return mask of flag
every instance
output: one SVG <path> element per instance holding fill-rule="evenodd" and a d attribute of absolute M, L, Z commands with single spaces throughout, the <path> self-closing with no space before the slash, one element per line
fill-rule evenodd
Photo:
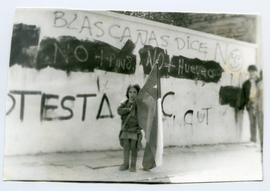
<path fill-rule="evenodd" d="M 138 120 L 139 124 L 143 129 L 145 133 L 146 144 L 143 159 L 143 169 L 148 170 L 161 165 L 162 164 L 163 146 L 163 129 L 162 125 L 161 104 L 161 100 L 160 79 L 158 70 L 158 66 L 159 65 L 155 64 L 145 84 L 139 93 L 136 100 L 137 101 L 138 115 Z"/>

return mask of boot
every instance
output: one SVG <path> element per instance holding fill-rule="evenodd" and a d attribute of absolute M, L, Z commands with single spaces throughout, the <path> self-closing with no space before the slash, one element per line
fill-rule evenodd
<path fill-rule="evenodd" d="M 137 150 L 132 150 L 131 161 L 130 173 L 131 172 L 136 172 L 136 168 L 137 154 Z"/>
<path fill-rule="evenodd" d="M 121 171 L 129 169 L 129 150 L 125 149 L 124 148 L 123 154 L 124 158 L 124 162 L 123 163 L 119 168 L 120 172 Z"/>

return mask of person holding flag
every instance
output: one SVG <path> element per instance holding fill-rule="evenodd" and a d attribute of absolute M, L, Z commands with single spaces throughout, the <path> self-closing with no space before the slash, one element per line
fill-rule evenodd
<path fill-rule="evenodd" d="M 157 64 L 155 64 L 145 84 L 141 90 L 140 89 L 139 85 L 130 85 L 127 89 L 126 97 L 129 99 L 121 103 L 117 110 L 118 114 L 121 116 L 122 122 L 121 130 L 119 135 L 120 143 L 124 150 L 123 152 L 124 160 L 123 164 L 120 166 L 120 170 L 127 170 L 129 167 L 129 157 L 131 151 L 131 162 L 130 171 L 135 173 L 136 169 L 137 153 L 139 148 L 141 147 L 142 133 L 142 129 L 144 130 L 145 134 L 146 143 L 144 153 L 142 167 L 143 165 L 143 170 L 149 170 L 159 166 L 162 164 L 163 146 L 163 129 L 162 122 L 161 103 L 161 99 L 160 78 Z"/>
<path fill-rule="evenodd" d="M 129 85 L 127 89 L 126 94 L 127 100 L 123 101 L 118 108 L 117 111 L 120 116 L 122 121 L 120 133 L 119 134 L 120 144 L 123 148 L 123 163 L 120 167 L 119 170 L 125 170 L 129 169 L 130 155 L 131 152 L 131 160 L 130 169 L 131 173 L 136 171 L 136 166 L 138 149 L 141 147 L 142 134 L 141 130 L 142 130 L 138 123 L 137 110 L 136 102 L 135 101 L 138 94 L 140 90 L 140 86 L 138 85 Z"/>

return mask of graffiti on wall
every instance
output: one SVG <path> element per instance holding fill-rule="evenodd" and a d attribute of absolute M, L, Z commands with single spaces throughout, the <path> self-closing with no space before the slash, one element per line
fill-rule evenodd
<path fill-rule="evenodd" d="M 96 69 L 125 74 L 134 74 L 136 69 L 136 56 L 132 52 L 136 45 L 131 40 L 127 40 L 121 50 L 118 49 L 106 43 L 99 41 L 92 42 L 88 40 L 79 40 L 75 37 L 67 36 L 62 36 L 57 39 L 48 37 L 41 40 L 38 50 L 36 53 L 36 59 L 33 59 L 26 50 L 28 50 L 38 43 L 40 30 L 37 27 L 20 24 L 14 26 L 12 41 L 12 48 L 10 66 L 15 64 L 20 64 L 27 67 L 35 68 L 39 70 L 48 67 L 64 70 L 68 72 L 73 71 L 77 71 L 92 72 Z M 154 47 L 146 45 L 139 50 L 141 63 L 145 74 L 149 74 L 154 64 L 158 62 L 162 77 L 163 76 L 168 76 L 180 78 L 201 80 L 205 82 L 218 82 L 220 79 L 223 71 L 222 67 L 215 61 L 203 61 L 197 58 L 193 59 L 187 58 L 182 55 L 169 57 L 165 50 L 158 47 Z M 25 33 L 30 34 L 23 38 L 22 37 Z M 17 62 L 23 57 L 22 62 Z M 24 43 L 29 41 L 34 43 Z M 31 34 L 35 34 L 32 38 Z"/>
<path fill-rule="evenodd" d="M 158 47 L 153 47 L 148 45 L 139 50 L 141 63 L 139 64 L 143 65 L 144 73 L 149 74 L 154 64 L 158 63 L 161 76 L 169 76 L 177 78 L 181 78 L 195 80 L 200 80 L 206 82 L 218 82 L 220 79 L 224 70 L 222 68 L 217 62 L 213 61 L 203 61 L 197 58 L 193 59 L 187 58 L 183 56 L 174 56 L 170 59 L 168 54 L 162 49 Z"/>
<path fill-rule="evenodd" d="M 130 39 L 134 42 L 135 46 L 143 46 L 150 45 L 154 47 L 159 47 L 164 49 L 171 48 L 178 51 L 180 53 L 187 50 L 196 53 L 194 54 L 202 55 L 206 58 L 212 51 L 211 46 L 206 39 L 198 38 L 191 34 L 187 32 L 183 32 L 181 36 L 176 36 L 166 33 L 158 33 L 154 30 L 140 27 L 137 28 L 126 25 L 120 22 L 116 23 L 108 23 L 103 20 L 92 17 L 87 14 L 84 14 L 80 12 L 68 12 L 61 10 L 52 12 L 52 19 L 53 17 L 52 25 L 54 28 L 75 31 L 79 34 L 83 34 L 90 37 L 99 39 L 105 36 L 110 38 L 118 42 L 124 42 Z M 229 49 L 227 45 L 223 46 L 220 42 L 215 42 L 214 47 L 214 60 L 217 60 L 228 67 L 228 69 L 234 72 L 240 70 L 243 64 L 243 55 L 242 51 L 238 48 Z"/>
<path fill-rule="evenodd" d="M 39 47 L 38 46 L 40 30 L 36 27 L 22 24 L 19 24 L 14 26 L 12 41 L 10 65 L 18 64 L 27 67 L 34 68 L 39 70 L 48 67 L 48 66 L 56 69 L 60 69 L 68 72 L 73 71 L 92 72 L 96 69 L 125 74 L 134 74 L 136 67 L 136 56 L 132 52 L 135 46 L 132 41 L 128 40 L 122 48 L 123 49 L 118 49 L 106 43 L 99 41 L 92 42 L 88 40 L 79 40 L 75 37 L 67 36 L 62 36 L 57 39 L 48 37 L 41 40 Z M 36 52 L 29 53 L 34 47 L 36 47 Z"/>
<path fill-rule="evenodd" d="M 184 126 L 193 126 L 196 122 L 196 125 L 200 124 L 209 125 L 209 110 L 213 109 L 211 108 L 213 107 L 204 107 L 206 108 L 196 109 L 198 110 L 190 109 L 186 110 L 181 118 L 183 122 Z M 169 91 L 163 95 L 161 102 L 162 108 L 162 112 L 164 117 L 172 118 L 174 121 L 176 117 L 176 114 L 174 113 L 170 113 L 170 112 L 165 110 L 164 107 L 164 106 L 166 102 L 166 98 L 169 96 L 175 96 L 175 92 L 173 91 Z"/>
<path fill-rule="evenodd" d="M 36 56 L 37 51 L 36 50 L 39 40 L 40 32 L 40 28 L 35 26 L 36 25 L 27 25 L 20 23 L 22 24 L 15 24 L 13 27 L 13 31 L 11 45 L 10 62 L 10 66 L 14 65 L 15 64 L 20 64 L 27 67 L 27 66 L 31 67 L 31 66 L 34 62 L 34 60 Z"/>
<path fill-rule="evenodd" d="M 73 119 L 74 115 L 78 115 L 81 121 L 86 121 L 86 116 L 90 111 L 87 110 L 89 101 L 99 102 L 99 106 L 95 111 L 96 113 L 96 120 L 108 118 L 114 118 L 115 114 L 111 107 L 110 98 L 106 93 L 102 94 L 101 99 L 96 97 L 98 97 L 96 93 L 89 93 L 73 95 L 66 95 L 61 97 L 57 94 L 46 93 L 39 91 L 14 90 L 10 90 L 8 97 L 10 102 L 8 110 L 6 115 L 10 115 L 15 111 L 15 107 L 18 107 L 19 111 L 19 117 L 21 122 L 23 122 L 25 118 L 25 111 L 30 109 L 28 107 L 30 104 L 29 98 L 33 99 L 33 95 L 34 97 L 40 100 L 39 113 L 40 118 L 39 119 L 40 121 L 71 120 Z M 212 107 L 206 107 L 196 111 L 192 109 L 187 110 L 182 117 L 185 126 L 193 125 L 195 121 L 200 124 L 209 125 L 209 111 Z M 163 114 L 163 116 L 171 118 L 171 117 L 175 118 L 176 114 L 170 113 L 164 109 L 166 97 L 171 95 L 175 95 L 174 91 L 170 91 L 162 96 L 162 102 L 161 106 Z M 80 105 L 80 113 L 78 114 L 74 113 L 74 104 Z M 58 110 L 60 109 L 65 113 L 61 115 L 57 115 L 54 111 Z M 49 101 L 54 101 L 54 103 L 49 103 Z M 92 112 L 95 110 L 90 110 Z"/>
<path fill-rule="evenodd" d="M 78 103 L 81 107 L 80 117 L 81 121 L 85 121 L 88 112 L 87 109 L 87 105 L 90 99 L 94 99 L 94 101 L 99 101 L 99 106 L 96 110 L 96 120 L 104 118 L 112 118 L 114 117 L 109 99 L 106 93 L 102 94 L 101 100 L 97 100 L 97 94 L 93 93 L 83 94 L 77 94 L 76 96 L 70 95 L 65 95 L 61 99 L 59 95 L 46 93 L 39 91 L 14 90 L 10 90 L 8 97 L 10 101 L 10 105 L 6 114 L 9 115 L 15 110 L 15 106 L 19 108 L 19 113 L 20 121 L 24 121 L 24 115 L 25 111 L 30 104 L 26 98 L 31 97 L 33 100 L 33 96 L 39 96 L 35 98 L 40 99 L 40 121 L 68 120 L 72 119 L 74 115 L 74 102 Z M 59 109 L 62 109 L 64 114 L 66 111 L 66 114 L 57 116 L 52 112 Z M 48 102 L 52 100 L 56 102 L 53 104 Z"/>
<path fill-rule="evenodd" d="M 220 81 L 224 70 L 220 64 L 213 60 L 201 60 L 197 58 L 188 58 L 181 55 L 168 55 L 165 47 L 172 46 L 171 36 L 167 35 L 163 35 L 159 36 L 153 31 L 137 29 L 134 38 L 134 32 L 130 27 L 117 24 L 107 26 L 100 20 L 96 20 L 92 22 L 90 17 L 86 15 L 79 19 L 80 14 L 68 15 L 63 11 L 54 11 L 53 27 L 78 31 L 78 33 L 87 33 L 91 36 L 97 38 L 101 38 L 106 35 L 119 41 L 124 43 L 121 49 L 99 40 L 80 40 L 72 36 L 61 36 L 57 38 L 49 37 L 40 38 L 41 29 L 35 25 L 17 24 L 14 25 L 10 60 L 10 67 L 16 64 L 26 67 L 41 70 L 47 67 L 51 67 L 58 70 L 63 70 L 67 72 L 94 72 L 95 69 L 129 75 L 135 74 L 136 70 L 136 56 L 133 51 L 139 42 L 142 46 L 139 51 L 138 59 L 145 75 L 149 74 L 154 64 L 158 63 L 161 77 L 166 78 L 171 77 L 180 79 L 199 80 L 209 83 L 211 82 L 216 83 Z M 32 96 L 40 96 L 40 121 L 67 120 L 73 119 L 74 111 L 67 103 L 74 103 L 80 101 L 82 104 L 80 120 L 85 121 L 86 117 L 88 100 L 97 98 L 97 93 L 79 93 L 76 95 L 65 95 L 63 98 L 58 95 L 39 91 L 11 90 L 8 95 L 9 99 L 12 103 L 6 115 L 13 113 L 15 107 L 20 107 L 20 120 L 24 121 L 24 113 L 26 105 L 25 97 Z M 215 48 L 214 55 L 215 59 L 220 58 L 225 63 L 229 63 L 230 70 L 235 71 L 241 69 L 242 59 L 242 54 L 240 50 L 236 48 L 232 50 L 224 50 L 217 41 Z M 189 49 L 204 54 L 208 54 L 208 46 L 206 42 L 202 42 L 188 35 L 185 37 L 175 37 L 174 40 L 177 50 Z M 191 109 L 187 110 L 182 117 L 185 125 L 191 125 L 195 121 L 208 125 L 208 117 L 210 106 L 197 111 Z M 115 115 L 111 108 L 109 94 L 104 93 L 100 101 L 99 107 L 96 112 L 96 119 L 109 118 L 113 118 Z M 227 104 L 233 107 L 236 106 L 238 89 L 226 87 L 221 87 L 219 95 L 221 105 Z M 66 115 L 56 116 L 50 116 L 48 111 L 60 109 L 66 110 Z M 163 114 L 167 117 L 175 117 L 175 115 L 165 112 L 162 104 Z M 48 104 L 48 100 L 55 100 L 59 103 L 55 105 Z M 174 92 L 168 92 L 163 96 L 163 100 L 169 95 L 174 95 Z M 105 106 L 108 112 L 105 115 L 102 111 Z M 98 91 L 100 88 L 99 82 L 97 83 L 98 87 Z"/>
<path fill-rule="evenodd" d="M 221 105 L 228 105 L 234 108 L 238 108 L 240 106 L 241 98 L 241 89 L 240 87 L 228 86 L 222 86 L 220 87 L 219 96 L 219 100 Z"/>

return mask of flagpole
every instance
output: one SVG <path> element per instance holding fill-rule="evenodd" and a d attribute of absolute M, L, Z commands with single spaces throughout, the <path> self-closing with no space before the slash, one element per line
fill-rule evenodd
<path fill-rule="evenodd" d="M 156 164 L 157 166 L 161 166 L 162 165 L 163 153 L 163 129 L 162 116 L 161 99 L 161 90 L 160 73 L 158 63 L 156 63 L 157 71 L 157 99 L 158 97 L 157 102 L 157 126 L 158 124 L 157 130 L 158 128 L 157 137 L 157 145 L 156 160 Z"/>

